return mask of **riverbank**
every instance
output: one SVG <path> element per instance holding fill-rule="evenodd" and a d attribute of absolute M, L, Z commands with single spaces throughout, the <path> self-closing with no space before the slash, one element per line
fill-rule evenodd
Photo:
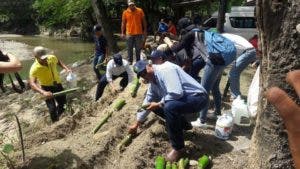
<path fill-rule="evenodd" d="M 11 141 L 17 151 L 13 153 L 12 158 L 17 164 L 17 168 L 28 169 L 54 168 L 75 169 L 86 169 L 141 168 L 154 168 L 154 160 L 157 155 L 163 155 L 167 153 L 170 148 L 164 125 L 164 121 L 151 114 L 139 131 L 137 136 L 133 140 L 131 144 L 120 152 L 116 148 L 116 146 L 126 134 L 128 126 L 134 122 L 136 118 L 136 111 L 141 103 L 148 85 L 142 84 L 139 90 L 137 97 L 133 98 L 130 95 L 130 87 L 128 87 L 122 92 L 113 96 L 106 87 L 103 97 L 98 102 L 94 102 L 94 98 L 97 82 L 90 63 L 87 62 L 79 67 L 74 67 L 73 71 L 77 74 L 79 86 L 84 86 L 86 90 L 79 91 L 69 95 L 67 109 L 58 123 L 51 124 L 49 114 L 45 104 L 38 93 L 29 90 L 22 94 L 10 93 L 4 95 L 0 95 L 0 122 L 0 132 L 10 137 L 5 141 Z M 253 130 L 252 127 L 235 127 L 230 139 L 226 141 L 219 140 L 214 135 L 214 121 L 211 121 L 207 130 L 196 128 L 185 133 L 186 140 L 187 154 L 190 159 L 197 160 L 201 155 L 206 154 L 212 157 L 211 169 L 228 168 L 247 168 L 245 165 L 247 161 L 251 135 Z M 92 134 L 93 129 L 106 114 L 109 110 L 113 102 L 118 99 L 125 99 L 127 103 L 121 111 L 115 112 L 105 125 L 96 134 Z M 21 158 L 21 149 L 19 145 L 17 134 L 17 129 L 14 123 L 14 119 L 10 116 L 11 112 L 17 114 L 20 119 L 23 132 L 26 157 L 26 162 L 22 165 Z M 253 74 L 253 69 L 250 68 L 243 72 L 241 79 L 242 84 L 240 88 L 245 95 Z M 221 90 L 223 90 L 227 79 L 224 75 L 221 84 Z M 230 102 L 223 102 L 224 108 L 230 109 Z M 62 74 L 62 79 L 65 79 L 66 74 Z M 121 52 L 126 57 L 126 51 Z M 114 84 L 118 85 L 118 80 Z M 197 168 L 193 166 L 189 169 Z"/>

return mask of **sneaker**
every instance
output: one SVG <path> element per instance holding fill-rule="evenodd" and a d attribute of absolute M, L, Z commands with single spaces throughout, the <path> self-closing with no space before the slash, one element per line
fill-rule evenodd
<path fill-rule="evenodd" d="M 207 124 L 206 123 L 202 123 L 199 118 L 195 121 L 191 122 L 192 126 L 195 127 L 203 128 L 207 128 Z"/>

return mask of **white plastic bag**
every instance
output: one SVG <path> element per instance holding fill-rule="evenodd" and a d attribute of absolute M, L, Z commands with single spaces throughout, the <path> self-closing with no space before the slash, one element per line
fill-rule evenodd
<path fill-rule="evenodd" d="M 249 113 L 252 118 L 255 118 L 257 114 L 257 110 L 259 95 L 259 77 L 260 67 L 258 67 L 255 74 L 253 78 L 250 86 L 248 91 L 247 102 L 248 109 Z"/>
<path fill-rule="evenodd" d="M 232 114 L 234 119 L 234 123 L 239 126 L 250 126 L 250 116 L 248 110 L 247 105 L 243 99 L 242 100 L 241 96 L 238 96 L 234 101 L 233 99 L 232 106 Z"/>
<path fill-rule="evenodd" d="M 69 88 L 73 88 L 77 86 L 77 75 L 75 73 L 71 73 L 71 71 L 67 76 L 66 78 L 67 84 Z"/>

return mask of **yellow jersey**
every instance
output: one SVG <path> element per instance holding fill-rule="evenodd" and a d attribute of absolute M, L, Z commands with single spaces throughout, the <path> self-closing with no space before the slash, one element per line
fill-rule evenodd
<path fill-rule="evenodd" d="M 35 58 L 35 61 L 31 67 L 30 70 L 29 76 L 32 77 L 36 78 L 40 85 L 45 86 L 53 86 L 55 80 L 57 83 L 61 83 L 61 80 L 58 72 L 57 69 L 58 60 L 56 56 L 52 55 L 48 55 L 47 57 L 47 61 L 48 65 L 47 66 L 41 65 Z"/>

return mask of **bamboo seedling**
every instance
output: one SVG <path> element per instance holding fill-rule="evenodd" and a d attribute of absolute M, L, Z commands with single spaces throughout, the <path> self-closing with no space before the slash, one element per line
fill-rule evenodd
<path fill-rule="evenodd" d="M 168 161 L 166 165 L 166 169 L 172 169 L 172 165 L 171 162 Z"/>
<path fill-rule="evenodd" d="M 165 165 L 165 161 L 164 157 L 160 156 L 157 156 L 155 160 L 155 169 L 164 169 Z"/>
<path fill-rule="evenodd" d="M 178 169 L 185 169 L 187 166 L 189 162 L 189 159 L 188 158 L 182 159 L 184 158 L 181 158 L 178 163 Z"/>
<path fill-rule="evenodd" d="M 117 111 L 121 110 L 126 103 L 127 102 L 123 99 L 119 99 L 121 100 L 118 100 L 115 102 L 113 107 L 115 111 Z"/>
<path fill-rule="evenodd" d="M 113 110 L 110 110 L 107 115 L 103 118 L 102 118 L 100 122 L 93 131 L 93 134 L 95 134 L 108 120 L 112 115 L 114 111 L 118 111 L 121 110 L 126 103 L 124 99 L 119 99 L 121 100 L 117 100 L 113 105 Z"/>
<path fill-rule="evenodd" d="M 64 95 L 75 92 L 76 91 L 82 88 L 78 87 L 75 87 L 77 88 L 73 88 L 65 90 L 59 92 L 53 93 L 53 97 L 56 97 Z M 46 99 L 46 97 L 42 96 L 41 95 L 40 99 Z"/>
<path fill-rule="evenodd" d="M 77 88 L 73 88 L 65 90 L 59 92 L 53 93 L 53 97 L 56 97 L 67 94 L 72 93 L 80 89 L 80 87 L 75 87 Z"/>
<path fill-rule="evenodd" d="M 136 97 L 138 89 L 139 89 L 140 85 L 139 79 L 137 78 L 135 78 L 132 83 L 131 91 L 130 92 L 132 97 Z"/>
<path fill-rule="evenodd" d="M 130 134 L 126 135 L 126 137 L 122 139 L 122 141 L 117 145 L 117 149 L 120 151 L 125 147 L 129 145 L 132 141 L 133 136 L 131 135 L 133 134 Z"/>
<path fill-rule="evenodd" d="M 138 110 L 139 112 L 147 109 L 150 105 L 150 103 L 146 104 L 145 104 L 138 108 Z"/>
<path fill-rule="evenodd" d="M 113 112 L 114 111 L 110 111 L 100 122 L 93 131 L 93 134 L 95 134 L 108 120 L 111 116 Z"/>
<path fill-rule="evenodd" d="M 177 169 L 177 164 L 178 163 L 174 162 L 172 164 L 172 169 Z"/>

